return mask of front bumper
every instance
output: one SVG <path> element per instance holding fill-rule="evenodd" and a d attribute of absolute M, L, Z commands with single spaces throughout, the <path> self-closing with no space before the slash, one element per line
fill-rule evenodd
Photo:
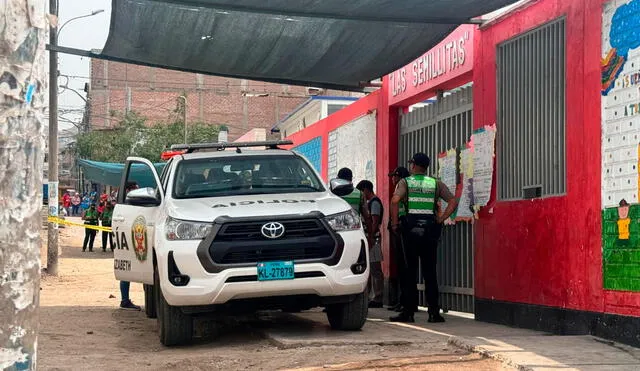
<path fill-rule="evenodd" d="M 196 253 L 200 241 L 163 241 L 156 249 L 159 274 L 163 294 L 168 304 L 176 306 L 202 306 L 223 304 L 236 300 L 271 297 L 302 295 L 312 295 L 323 297 L 347 296 L 361 293 L 365 291 L 369 274 L 368 267 L 363 273 L 353 274 L 352 267 L 359 259 L 363 247 L 368 262 L 368 254 L 365 235 L 362 230 L 338 233 L 344 245 L 338 261 L 334 262 L 307 262 L 303 261 L 295 263 L 295 278 L 291 280 L 273 281 L 257 281 L 257 265 L 247 266 L 228 267 L 215 273 L 208 271 Z M 181 274 L 188 277 L 188 284 L 178 287 L 169 280 L 170 264 L 174 264 Z"/>

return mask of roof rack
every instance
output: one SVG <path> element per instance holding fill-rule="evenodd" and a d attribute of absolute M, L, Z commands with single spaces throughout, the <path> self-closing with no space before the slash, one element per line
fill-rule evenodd
<path fill-rule="evenodd" d="M 279 149 L 279 146 L 290 145 L 294 143 L 290 140 L 279 140 L 277 141 L 267 141 L 245 142 L 223 143 L 208 143 L 186 144 L 177 144 L 171 146 L 171 150 L 176 151 L 182 150 L 186 153 L 192 153 L 199 150 L 214 149 L 220 151 L 224 150 L 227 148 L 236 148 L 259 147 L 265 147 L 269 149 Z"/>

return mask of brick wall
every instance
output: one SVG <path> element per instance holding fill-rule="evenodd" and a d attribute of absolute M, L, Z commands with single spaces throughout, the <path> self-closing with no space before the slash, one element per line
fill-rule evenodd
<path fill-rule="evenodd" d="M 275 84 L 181 72 L 94 59 L 91 63 L 91 90 L 89 94 L 91 101 L 90 121 L 93 129 L 100 129 L 112 127 L 128 108 L 148 118 L 150 123 L 163 122 L 179 118 L 175 110 L 183 104 L 178 96 L 187 94 L 187 122 L 201 121 L 213 124 L 223 124 L 229 126 L 229 140 L 233 140 L 254 128 L 270 128 L 308 98 L 305 87 Z M 322 94 L 338 96 L 358 96 L 354 92 L 328 91 Z"/>

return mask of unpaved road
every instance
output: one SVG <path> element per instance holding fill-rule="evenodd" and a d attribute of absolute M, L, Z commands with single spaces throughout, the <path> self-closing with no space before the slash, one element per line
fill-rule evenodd
<path fill-rule="evenodd" d="M 411 334 L 412 341 L 406 341 L 405 331 L 414 331 L 410 329 L 391 329 L 379 321 L 369 322 L 362 332 L 345 334 L 327 331 L 328 325 L 320 313 L 313 313 L 311 318 L 289 316 L 283 320 L 277 313 L 260 320 L 239 320 L 228 326 L 215 337 L 208 336 L 202 337 L 189 347 L 168 348 L 159 344 L 155 320 L 147 319 L 143 313 L 119 310 L 119 287 L 112 270 L 112 253 L 102 253 L 98 235 L 93 253 L 82 253 L 81 248 L 83 231 L 78 228 L 61 229 L 62 252 L 59 277 L 43 276 L 41 287 L 40 333 L 38 351 L 38 368 L 42 370 L 115 370 L 120 369 L 147 370 L 238 370 L 242 369 L 261 370 L 289 369 L 304 370 L 351 370 L 386 369 L 417 370 L 499 370 L 506 369 L 499 363 L 447 345 L 446 339 L 427 333 L 416 332 Z M 144 303 L 141 285 L 131 284 L 131 299 L 138 304 Z M 293 331 L 291 339 L 287 339 L 288 333 L 271 336 L 270 331 L 279 331 L 278 326 L 286 326 Z M 45 257 L 46 229 L 44 234 L 43 253 Z M 286 340 L 286 344 L 277 340 L 279 335 Z M 199 329 L 201 333 L 206 334 L 206 329 Z"/>

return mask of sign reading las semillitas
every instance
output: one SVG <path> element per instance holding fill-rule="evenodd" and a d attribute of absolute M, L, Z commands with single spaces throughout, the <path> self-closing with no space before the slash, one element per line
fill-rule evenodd
<path fill-rule="evenodd" d="M 390 87 L 389 92 L 391 105 L 396 104 L 415 95 L 431 90 L 455 78 L 472 71 L 473 67 L 473 50 L 474 44 L 473 37 L 476 26 L 472 25 L 461 25 L 439 44 L 409 64 L 389 75 L 389 81 Z"/>

